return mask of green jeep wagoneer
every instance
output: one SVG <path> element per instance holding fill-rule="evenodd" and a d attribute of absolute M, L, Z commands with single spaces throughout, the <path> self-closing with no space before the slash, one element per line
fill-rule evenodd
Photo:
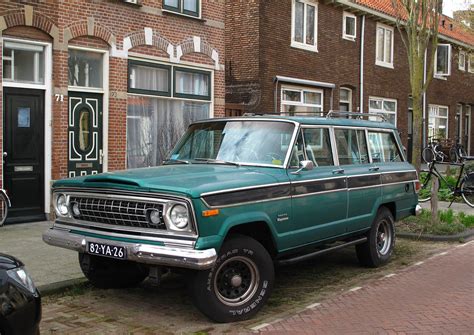
<path fill-rule="evenodd" d="M 355 246 L 360 264 L 377 268 L 388 261 L 395 246 L 394 221 L 420 212 L 417 197 L 418 180 L 416 170 L 406 161 L 397 130 L 390 123 L 360 119 L 337 118 L 333 112 L 326 117 L 298 117 L 254 116 L 208 120 L 193 123 L 162 166 L 114 172 L 56 181 L 53 187 L 53 203 L 56 215 L 54 226 L 43 234 L 45 243 L 78 251 L 81 269 L 93 285 L 104 288 L 137 285 L 147 277 L 156 280 L 170 269 L 181 269 L 189 280 L 190 292 L 199 310 L 214 321 L 227 322 L 248 319 L 257 313 L 269 298 L 274 282 L 274 265 L 287 265 L 347 246 Z"/>

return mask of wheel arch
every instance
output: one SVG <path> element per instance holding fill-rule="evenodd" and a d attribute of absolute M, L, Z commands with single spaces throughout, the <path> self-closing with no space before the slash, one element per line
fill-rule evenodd
<path fill-rule="evenodd" d="M 277 244 L 272 231 L 267 222 L 259 220 L 261 221 L 254 221 L 237 224 L 234 225 L 228 229 L 225 235 L 225 241 L 235 235 L 241 235 L 250 237 L 261 243 L 271 256 L 273 258 L 277 255 L 278 251 Z"/>

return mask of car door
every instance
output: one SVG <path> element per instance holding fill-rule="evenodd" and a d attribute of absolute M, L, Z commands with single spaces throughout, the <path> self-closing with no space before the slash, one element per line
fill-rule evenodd
<path fill-rule="evenodd" d="M 336 128 L 334 130 L 337 148 L 339 165 L 347 176 L 348 198 L 347 223 L 344 227 L 346 232 L 352 232 L 364 229 L 371 225 L 373 212 L 375 206 L 381 195 L 381 175 L 377 166 L 373 166 L 370 162 L 367 143 L 366 130 L 363 128 Z"/>
<path fill-rule="evenodd" d="M 346 176 L 334 165 L 333 142 L 331 138 L 332 129 L 329 127 L 307 127 L 301 128 L 293 153 L 288 174 L 291 183 L 292 203 L 292 212 L 294 228 L 292 232 L 295 239 L 295 244 L 301 245 L 323 240 L 342 234 L 341 225 L 346 219 L 347 205 Z M 312 160 L 315 169 L 297 172 L 299 164 L 302 160 Z"/>

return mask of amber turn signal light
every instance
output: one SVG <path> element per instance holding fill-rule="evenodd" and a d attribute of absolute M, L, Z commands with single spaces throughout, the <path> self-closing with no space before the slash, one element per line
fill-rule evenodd
<path fill-rule="evenodd" d="M 210 210 L 206 210 L 202 212 L 202 216 L 205 217 L 215 216 L 219 214 L 219 209 L 214 209 Z"/>

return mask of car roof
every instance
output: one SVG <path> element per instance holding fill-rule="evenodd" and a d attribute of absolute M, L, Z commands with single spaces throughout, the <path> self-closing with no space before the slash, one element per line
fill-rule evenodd
<path fill-rule="evenodd" d="M 194 123 L 224 121 L 241 121 L 245 120 L 254 121 L 277 121 L 297 123 L 301 125 L 327 125 L 351 127 L 383 128 L 386 129 L 397 129 L 394 125 L 388 122 L 371 121 L 360 119 L 353 119 L 338 117 L 338 118 L 318 116 L 291 116 L 269 115 L 260 115 L 256 116 L 229 117 L 225 118 L 217 118 L 201 120 Z"/>

